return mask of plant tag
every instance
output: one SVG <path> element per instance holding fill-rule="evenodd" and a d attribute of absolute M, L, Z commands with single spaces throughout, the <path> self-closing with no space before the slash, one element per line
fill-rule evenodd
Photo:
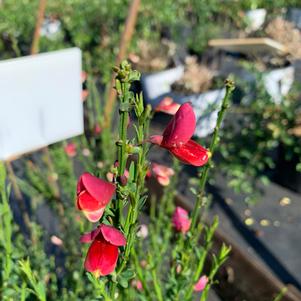
<path fill-rule="evenodd" d="M 77 48 L 73 48 L 14 59 L 7 60 L 0 62 L 0 89 L 1 93 L 0 102 L 0 160 L 8 160 L 21 155 L 60 141 L 83 133 L 83 105 L 81 99 L 81 51 Z"/>

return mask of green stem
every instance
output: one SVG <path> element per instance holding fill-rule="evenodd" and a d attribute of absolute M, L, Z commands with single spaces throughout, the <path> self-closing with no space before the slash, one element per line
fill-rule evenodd
<path fill-rule="evenodd" d="M 141 266 L 139 262 L 137 253 L 136 252 L 135 248 L 132 249 L 132 254 L 134 261 L 134 262 L 138 277 L 142 284 L 142 286 L 144 290 L 147 297 L 150 297 L 151 295 L 150 290 L 149 292 L 148 286 L 146 280 L 144 276 L 144 272 L 142 270 Z"/>
<path fill-rule="evenodd" d="M 163 298 L 159 282 L 158 283 L 157 275 L 155 270 L 152 270 L 152 276 L 155 290 L 157 297 L 159 301 L 163 301 Z"/>
<path fill-rule="evenodd" d="M 119 111 L 120 113 L 119 132 L 120 142 L 119 140 L 117 145 L 118 149 L 118 175 L 121 176 L 123 175 L 125 170 L 127 158 L 126 148 L 127 140 L 127 132 L 128 118 L 129 102 L 127 89 L 129 89 L 129 85 L 126 83 L 121 83 L 121 90 L 122 94 L 120 97 L 120 107 Z"/>
<path fill-rule="evenodd" d="M 130 255 L 133 243 L 135 239 L 135 231 L 134 227 L 138 217 L 138 210 L 140 197 L 141 193 L 141 189 L 144 185 L 144 173 L 141 172 L 140 168 L 144 161 L 145 157 L 141 158 L 139 155 L 138 162 L 136 168 L 138 168 L 138 176 L 136 184 L 137 184 L 136 191 L 129 208 L 128 214 L 124 228 L 127 236 L 127 245 L 126 245 L 124 258 L 122 263 L 117 271 L 117 274 L 121 273 L 124 268 L 125 267 Z M 142 175 L 143 174 L 143 178 Z"/>
<path fill-rule="evenodd" d="M 114 299 L 114 295 L 112 295 L 112 299 L 109 295 L 106 290 L 105 284 L 101 282 L 97 282 L 95 285 L 95 287 L 98 291 L 99 294 L 104 297 L 105 301 L 112 301 Z"/>
<path fill-rule="evenodd" d="M 191 296 L 193 292 L 194 285 L 200 277 L 203 270 L 205 261 L 207 257 L 208 253 L 212 246 L 212 242 L 213 236 L 217 227 L 218 227 L 218 219 L 216 216 L 213 223 L 210 227 L 206 232 L 206 236 L 205 245 L 197 265 L 197 268 L 193 275 L 192 279 L 193 279 L 191 284 L 186 295 L 186 300 L 190 300 Z"/>
<path fill-rule="evenodd" d="M 128 111 L 123 111 L 119 114 L 121 114 L 121 118 L 120 133 L 121 142 L 119 146 L 119 160 L 118 172 L 119 176 L 123 176 L 125 171 L 126 163 L 127 159 L 126 146 L 127 140 L 126 142 L 127 134 L 128 115 Z"/>
<path fill-rule="evenodd" d="M 127 141 L 127 134 L 129 102 L 129 97 L 128 93 L 129 85 L 128 83 L 121 83 L 121 91 L 122 93 L 120 97 L 120 104 L 121 102 L 119 113 L 120 111 L 119 132 L 119 136 L 120 140 L 117 142 L 117 146 L 118 168 L 118 174 L 119 178 L 124 175 L 127 159 L 127 153 L 126 149 Z M 119 225 L 122 219 L 123 202 L 123 198 L 118 189 L 117 190 L 117 196 L 115 218 L 116 224 Z"/>
<path fill-rule="evenodd" d="M 211 154 L 209 159 L 202 173 L 199 184 L 199 190 L 192 214 L 191 231 L 194 232 L 196 226 L 197 220 L 199 216 L 202 205 L 202 200 L 204 195 L 206 182 L 211 165 L 212 158 L 219 139 L 219 132 L 225 113 L 229 106 L 231 92 L 234 90 L 234 82 L 230 80 L 226 80 L 225 84 L 226 86 L 226 91 L 225 95 L 223 99 L 221 108 L 218 114 L 218 118 L 211 142 L 209 150 Z"/>
<path fill-rule="evenodd" d="M 138 153 L 138 157 L 135 168 L 136 172 L 134 181 L 136 185 L 135 195 L 130 195 L 131 199 L 130 206 L 124 227 L 124 229 L 127 239 L 127 243 L 125 249 L 124 257 L 120 265 L 116 272 L 118 276 L 123 270 L 125 268 L 130 256 L 135 238 L 135 226 L 138 218 L 140 197 L 143 192 L 146 171 L 145 166 L 146 156 L 148 148 L 147 148 L 146 144 L 141 144 L 144 140 L 144 133 L 145 129 L 148 125 L 149 119 L 147 118 L 142 122 L 139 121 L 138 130 L 137 141 L 140 148 Z"/>
<path fill-rule="evenodd" d="M 273 300 L 274 301 L 281 301 L 284 296 L 286 293 L 288 289 L 287 287 L 283 287 L 279 293 Z"/>

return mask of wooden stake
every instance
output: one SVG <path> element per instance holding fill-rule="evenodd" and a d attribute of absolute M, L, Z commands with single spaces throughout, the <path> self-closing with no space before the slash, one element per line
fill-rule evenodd
<path fill-rule="evenodd" d="M 39 5 L 38 12 L 36 22 L 34 34 L 30 52 L 31 54 L 35 54 L 39 52 L 40 31 L 40 30 L 44 20 L 45 11 L 47 2 L 47 0 L 41 0 L 39 1 Z"/>
<path fill-rule="evenodd" d="M 36 54 L 39 52 L 40 30 L 44 20 L 47 1 L 48 0 L 40 0 L 38 10 L 35 28 L 33 39 L 31 47 L 31 55 Z M 42 151 L 45 157 L 45 162 L 50 172 L 50 180 L 54 190 L 55 197 L 58 198 L 60 197 L 59 188 L 57 182 L 54 178 L 55 171 L 49 151 L 48 147 L 43 147 Z"/>
<path fill-rule="evenodd" d="M 132 37 L 135 27 L 139 8 L 140 4 L 140 0 L 132 0 L 131 6 L 130 6 L 127 17 L 124 30 L 122 35 L 119 47 L 119 52 L 114 65 L 119 65 L 124 58 L 125 58 L 129 42 L 131 41 Z M 108 96 L 104 111 L 105 126 L 108 127 L 110 126 L 111 122 L 112 113 L 115 107 L 116 93 L 114 88 L 115 80 L 115 73 L 112 74 L 110 85 L 108 92 Z"/>

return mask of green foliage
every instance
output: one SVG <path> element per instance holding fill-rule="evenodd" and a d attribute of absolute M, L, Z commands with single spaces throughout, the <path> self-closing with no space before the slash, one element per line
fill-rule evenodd
<path fill-rule="evenodd" d="M 203 51 L 207 46 L 208 39 L 220 36 L 223 30 L 230 26 L 237 29 L 245 27 L 241 17 L 241 11 L 251 8 L 251 6 L 264 7 L 272 12 L 286 6 L 300 6 L 297 0 L 285 1 L 250 1 L 246 0 L 240 1 L 198 0 L 164 1 L 152 0 L 150 1 L 142 1 L 136 28 L 130 48 L 131 51 L 139 52 L 137 41 L 141 39 L 159 45 L 162 34 L 168 36 L 183 47 L 198 53 Z M 110 82 L 111 67 L 114 63 L 121 35 L 131 1 L 127 0 L 92 0 L 88 2 L 81 0 L 57 0 L 47 2 L 45 17 L 48 20 L 52 19 L 61 21 L 60 31 L 52 37 L 42 36 L 40 42 L 40 51 L 43 52 L 76 46 L 82 48 L 84 55 L 84 68 L 90 68 L 89 73 L 101 75 L 101 81 L 104 85 Z M 6 0 L 1 4 L 0 17 L 1 21 L 0 28 L 0 42 L 1 58 L 7 58 L 29 54 L 35 25 L 38 6 L 38 1 L 21 0 L 17 1 L 11 0 Z"/>
<path fill-rule="evenodd" d="M 132 82 L 139 79 L 139 72 L 133 72 L 126 61 L 119 67 L 116 88 L 119 95 L 121 120 L 117 144 L 119 167 L 111 167 L 115 158 L 114 145 L 114 134 L 107 128 L 102 128 L 101 135 L 94 135 L 95 124 L 102 127 L 104 99 L 98 91 L 100 86 L 109 83 L 112 66 L 118 51 L 118 45 L 128 10 L 129 0 L 84 1 L 80 0 L 48 1 L 46 17 L 61 20 L 61 31 L 53 38 L 42 37 L 40 43 L 41 52 L 74 46 L 80 47 L 84 54 L 84 66 L 89 74 L 87 84 L 89 96 L 85 104 L 87 135 L 71 140 L 76 144 L 78 153 L 75 160 L 68 157 L 64 151 L 65 142 L 51 146 L 49 154 L 54 167 L 51 172 L 43 158 L 25 162 L 26 176 L 18 181 L 23 193 L 31 199 L 32 221 L 29 231 L 31 238 L 23 237 L 14 222 L 8 201 L 9 187 L 5 183 L 5 168 L 0 165 L 0 249 L 4 256 L 0 259 L 1 269 L 1 300 L 50 300 L 113 300 L 117 293 L 120 300 L 192 300 L 193 286 L 204 271 L 205 263 L 211 262 L 209 269 L 209 282 L 201 297 L 202 301 L 206 299 L 209 290 L 214 283 L 217 270 L 224 262 L 231 251 L 224 245 L 216 256 L 213 252 L 213 236 L 219 222 L 216 218 L 210 226 L 198 221 L 199 209 L 193 216 L 195 229 L 186 236 L 174 233 L 170 221 L 174 206 L 173 200 L 175 196 L 178 178 L 174 177 L 158 202 L 159 206 L 152 202 L 148 240 L 137 239 L 138 214 L 142 210 L 147 198 L 144 181 L 148 166 L 147 156 L 149 149 L 146 143 L 151 109 L 144 106 L 142 95 L 134 95 L 130 88 Z M 245 115 L 241 133 L 225 127 L 220 150 L 224 161 L 220 167 L 232 178 L 230 185 L 238 191 L 253 193 L 253 179 L 260 178 L 263 183 L 269 183 L 263 172 L 265 168 L 274 168 L 274 162 L 268 155 L 280 141 L 290 150 L 291 155 L 300 153 L 297 140 L 286 131 L 294 125 L 295 102 L 288 97 L 279 107 L 273 104 L 259 86 L 256 100 L 243 108 L 252 111 Z M 138 53 L 137 42 L 140 38 L 159 45 L 161 36 L 167 32 L 171 39 L 193 52 L 200 53 L 207 47 L 208 39 L 218 36 L 229 24 L 238 29 L 243 27 L 240 11 L 249 8 L 249 1 L 240 1 L 231 6 L 228 1 L 213 0 L 209 1 L 200 0 L 162 1 L 142 1 L 134 38 L 129 49 Z M 127 235 L 127 246 L 123 249 L 116 271 L 110 276 L 97 279 L 89 273 L 83 278 L 82 255 L 88 249 L 78 244 L 78 235 L 89 227 L 87 222 L 78 219 L 74 209 L 77 173 L 75 162 L 82 168 L 95 174 L 104 176 L 109 169 L 113 170 L 117 188 L 116 199 L 106 211 L 102 220 L 106 223 L 113 223 Z M 2 59 L 28 54 L 34 29 L 38 1 L 20 1 L 6 0 L 0 6 L 0 50 Z M 60 237 L 64 244 L 56 247 L 61 253 L 57 257 L 45 252 L 45 244 L 50 242 L 49 234 L 39 227 L 35 218 L 36 208 L 41 204 L 49 204 L 58 220 Z M 199 190 L 193 191 L 200 203 L 200 208 L 205 209 L 203 190 L 208 174 L 205 168 Z M 129 111 L 136 114 L 132 135 L 127 134 Z M 129 157 L 134 159 L 129 168 L 129 176 L 126 186 L 121 181 Z M 142 281 L 143 291 L 139 291 L 132 287 L 133 279 Z M 82 155 L 82 149 L 89 149 L 91 156 Z M 60 266 L 57 262 L 61 255 L 65 264 Z M 267 9 L 273 10 L 272 5 L 266 0 Z M 179 171 L 179 164 L 175 161 L 174 170 Z M 127 206 L 127 215 L 122 217 Z M 300 162 L 295 168 L 301 169 Z M 102 168 L 98 167 L 98 163 L 102 163 Z"/>
<path fill-rule="evenodd" d="M 91 274 L 82 278 L 83 272 L 80 246 L 74 238 L 87 229 L 87 222 L 77 219 L 74 204 L 75 183 L 74 160 L 66 155 L 62 144 L 53 145 L 49 151 L 50 159 L 53 164 L 53 171 L 49 171 L 44 160 L 27 163 L 27 179 L 19 181 L 21 188 L 32 200 L 32 210 L 36 209 L 38 204 L 34 205 L 34 200 L 39 199 L 39 204 L 45 203 L 51 206 L 57 217 L 59 224 L 59 236 L 62 240 L 62 246 L 57 247 L 65 253 L 63 267 L 58 267 L 55 258 L 44 251 L 44 242 L 50 240 L 44 230 L 37 226 L 33 217 L 30 228 L 31 236 L 30 248 L 25 252 L 25 247 L 14 248 L 21 251 L 14 262 L 6 261 L 18 271 L 17 284 L 22 280 L 21 290 L 24 301 L 34 295 L 39 300 L 56 300 L 60 295 L 60 300 L 114 300 L 118 294 L 118 299 L 145 300 L 193 300 L 193 286 L 203 272 L 205 263 L 212 257 L 212 265 L 210 269 L 208 289 L 204 293 L 204 297 L 214 282 L 215 274 L 228 255 L 227 247 L 222 247 L 218 255 L 212 254 L 213 236 L 218 224 L 217 218 L 211 225 L 206 226 L 201 222 L 197 222 L 198 213 L 193 215 L 196 219 L 191 231 L 185 235 L 173 232 L 171 218 L 174 208 L 173 201 L 176 193 L 177 177 L 173 178 L 170 185 L 165 189 L 157 207 L 154 203 L 151 209 L 151 222 L 149 226 L 149 239 L 144 241 L 136 237 L 139 215 L 147 199 L 147 191 L 144 184 L 149 165 L 147 159 L 149 145 L 145 142 L 148 132 L 151 110 L 149 106 L 144 107 L 142 95 L 135 95 L 130 89 L 130 84 L 140 76 L 137 72 L 133 72 L 128 62 L 124 62 L 116 69 L 117 75 L 116 86 L 120 103 L 120 115 L 119 138 L 116 143 L 118 160 L 118 165 L 111 168 L 116 186 L 116 199 L 111 202 L 102 219 L 105 224 L 113 224 L 127 236 L 127 245 L 122 249 L 115 272 L 108 276 L 97 279 Z M 94 156 L 81 156 L 79 152 L 82 146 L 92 149 L 96 146 L 91 138 L 72 139 L 77 147 L 77 159 L 92 172 L 96 172 Z M 209 169 L 203 169 L 199 190 L 195 192 L 197 197 L 202 196 Z M 128 116 L 130 112 L 135 113 L 134 134 L 128 136 Z M 218 132 L 223 116 L 221 112 L 211 148 L 212 154 L 218 140 Z M 53 183 L 49 179 L 52 174 L 59 185 L 58 195 L 53 188 Z M 140 279 L 144 290 L 136 290 L 132 283 Z M 122 182 L 127 164 L 129 163 L 129 175 L 127 181 Z M 173 166 L 177 174 L 181 166 L 176 159 Z M 58 269 L 66 269 L 66 274 L 61 279 Z M 221 110 L 224 112 L 228 106 L 226 100 Z M 146 266 L 141 267 L 141 260 L 147 262 Z M 10 259 L 10 248 L 5 252 Z M 107 168 L 99 173 L 105 175 Z M 9 232 L 9 242 L 13 233 Z M 13 220 L 9 219 L 9 228 Z M 202 243 L 198 240 L 202 236 Z M 4 178 L 1 172 L 0 179 Z"/>
<path fill-rule="evenodd" d="M 42 281 L 38 281 L 31 268 L 30 264 L 29 259 L 25 260 L 21 260 L 19 261 L 19 265 L 21 270 L 26 276 L 27 280 L 32 288 L 30 291 L 31 292 L 36 295 L 37 299 L 41 301 L 46 301 L 46 292 L 45 285 Z"/>
<path fill-rule="evenodd" d="M 33 293 L 37 296 L 39 300 L 44 301 L 46 300 L 46 296 L 44 284 L 40 281 L 37 281 L 30 268 L 28 261 L 22 261 L 22 257 L 31 249 L 27 250 L 25 244 L 24 246 L 25 241 L 19 234 L 13 221 L 13 217 L 9 202 L 8 204 L 9 189 L 6 185 L 6 172 L 4 164 L 0 162 L 0 189 L 1 193 L 0 202 L 0 248 L 2 256 L 0 260 L 1 272 L 0 284 L 1 292 L 0 294 L 1 300 L 7 301 L 12 300 L 21 300 L 25 301 L 30 294 Z M 21 275 L 22 270 L 26 274 L 34 290 L 28 288 Z M 20 259 L 22 264 L 17 264 Z"/>
<path fill-rule="evenodd" d="M 1 246 L 5 252 L 5 256 L 2 260 L 2 279 L 3 283 L 7 283 L 9 281 L 10 275 L 12 271 L 12 248 L 13 250 L 12 243 L 12 226 L 11 226 L 13 218 L 9 205 L 8 200 L 9 189 L 6 186 L 6 170 L 4 164 L 0 161 L 0 187 L 1 197 L 0 212 L 1 216 L 0 231 Z"/>
<path fill-rule="evenodd" d="M 275 168 L 277 163 L 277 151 L 280 145 L 285 149 L 285 160 L 290 160 L 296 156 L 301 160 L 301 147 L 300 138 L 292 135 L 290 131 L 296 124 L 298 114 L 295 113 L 300 109 L 300 105 L 294 92 L 284 98 L 280 104 L 275 104 L 267 92 L 263 84 L 262 75 L 253 67 L 246 65 L 255 75 L 256 79 L 253 86 L 239 82 L 246 95 L 255 95 L 251 100 L 245 101 L 244 98 L 239 105 L 233 106 L 229 114 L 229 118 L 225 123 L 222 134 L 223 138 L 220 145 L 220 149 L 222 159 L 219 166 L 224 173 L 229 176 L 229 181 L 228 185 L 233 188 L 235 192 L 246 194 L 246 200 L 251 203 L 256 202 L 259 197 L 258 181 L 265 185 L 269 184 L 270 180 L 266 173 Z"/>
<path fill-rule="evenodd" d="M 178 178 L 174 177 L 156 206 L 152 199 L 151 202 L 149 232 L 150 237 L 148 241 L 138 244 L 132 252 L 134 259 L 134 263 L 138 278 L 141 282 L 144 290 L 138 295 L 144 295 L 147 300 L 154 300 L 150 291 L 154 290 L 155 300 L 193 300 L 193 296 L 194 286 L 203 273 L 205 264 L 208 260 L 213 246 L 213 238 L 215 231 L 218 226 L 218 218 L 216 217 L 211 225 L 207 226 L 204 223 L 200 214 L 200 210 L 205 208 L 202 201 L 204 197 L 205 185 L 211 164 L 209 159 L 208 163 L 202 170 L 196 195 L 196 200 L 192 215 L 190 229 L 185 235 L 182 233 L 174 233 L 171 222 L 172 214 L 174 207 L 173 203 Z M 208 276 L 209 282 L 202 294 L 201 299 L 203 301 L 207 299 L 208 293 L 217 271 L 227 258 L 231 249 L 223 245 L 220 250 L 218 255 L 212 255 L 212 265 Z M 229 97 L 234 88 L 234 83 L 229 80 L 225 83 L 227 91 L 218 115 L 218 119 L 210 146 L 212 156 L 219 140 L 219 130 L 226 110 L 229 106 Z M 177 175 L 179 170 L 179 166 L 176 161 L 174 167 Z M 140 262 L 144 262 L 142 271 Z"/>
<path fill-rule="evenodd" d="M 24 1 L 6 1 L 3 3 L 1 3 L 0 16 L 1 21 L 0 28 L 0 44 L 1 58 L 10 58 L 13 56 L 19 56 L 29 52 L 34 29 L 36 16 L 35 12 L 37 11 L 38 5 L 38 1 L 22 0 Z"/>

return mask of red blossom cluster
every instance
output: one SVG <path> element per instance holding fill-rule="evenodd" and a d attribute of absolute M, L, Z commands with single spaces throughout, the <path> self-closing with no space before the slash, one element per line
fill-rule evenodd
<path fill-rule="evenodd" d="M 84 264 L 86 270 L 94 274 L 96 277 L 108 275 L 114 271 L 118 258 L 118 247 L 126 245 L 126 240 L 123 234 L 117 229 L 109 225 L 101 224 L 93 231 L 85 234 L 81 237 L 80 241 L 84 243 L 91 243 Z M 97 222 L 102 216 L 106 207 L 111 200 L 115 192 L 115 185 L 94 176 L 88 173 L 84 173 L 80 178 L 77 185 L 77 208 L 82 211 L 89 221 L 93 222 Z"/>
<path fill-rule="evenodd" d="M 164 131 L 162 136 L 151 136 L 150 141 L 168 150 L 181 161 L 192 165 L 199 166 L 206 164 L 210 155 L 209 151 L 191 139 L 195 129 L 196 121 L 194 113 L 190 103 L 182 104 Z M 83 243 L 91 243 L 87 253 L 84 266 L 86 270 L 92 273 L 97 277 L 107 275 L 113 272 L 117 263 L 119 252 L 119 247 L 126 245 L 126 239 L 121 231 L 110 225 L 101 223 L 96 229 L 83 235 L 80 240 Z M 96 222 L 100 220 L 104 212 L 106 207 L 112 199 L 116 189 L 115 185 L 111 183 L 96 177 L 89 173 L 85 173 L 78 179 L 77 190 L 77 207 L 86 217 L 90 222 Z M 184 234 L 189 230 L 191 222 L 187 211 L 181 207 L 177 207 L 172 218 L 172 222 L 175 230 Z M 175 173 L 172 169 L 163 165 L 152 163 L 152 172 L 160 184 L 164 186 L 169 184 L 170 178 Z M 204 278 L 196 284 L 195 290 L 201 290 L 206 284 Z M 73 145 L 69 144 L 65 150 L 67 154 L 72 155 L 74 151 Z M 123 176 L 127 179 L 129 175 L 127 170 Z M 112 182 L 113 174 L 109 174 L 109 178 Z M 175 106 L 173 104 L 173 111 Z"/>

